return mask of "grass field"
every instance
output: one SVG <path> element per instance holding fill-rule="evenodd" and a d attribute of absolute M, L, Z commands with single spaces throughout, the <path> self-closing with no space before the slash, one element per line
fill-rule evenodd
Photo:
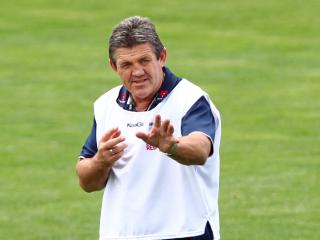
<path fill-rule="evenodd" d="M 101 196 L 101 192 L 89 194 L 82 192 L 78 186 L 74 168 L 80 149 L 89 131 L 92 119 L 92 103 L 100 94 L 120 82 L 107 65 L 106 41 L 113 26 L 124 17 L 132 15 L 147 15 L 153 20 L 168 50 L 168 66 L 179 75 L 187 78 L 203 87 L 210 95 L 221 112 L 223 124 L 223 134 L 221 150 L 221 181 L 220 202 L 222 238 L 226 240 L 241 240 L 320 239 L 320 98 L 320 34 L 319 1 L 282 0 L 256 1 L 252 0 L 200 1 L 102 1 L 38 0 L 20 1 L 1 1 L 0 16 L 0 162 L 0 239 L 55 239 L 86 240 L 97 239 Z"/>

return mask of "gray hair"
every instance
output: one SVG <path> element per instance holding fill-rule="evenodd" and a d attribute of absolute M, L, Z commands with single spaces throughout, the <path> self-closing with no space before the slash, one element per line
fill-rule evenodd
<path fill-rule="evenodd" d="M 148 18 L 144 17 L 137 16 L 133 16 L 125 19 L 118 24 L 113 30 L 111 35 L 109 39 L 109 57 L 112 63 L 116 65 L 115 51 L 119 48 L 131 48 L 140 44 L 146 43 L 150 43 L 152 46 L 157 59 L 159 59 L 162 51 L 164 47 L 157 33 L 154 25 Z"/>

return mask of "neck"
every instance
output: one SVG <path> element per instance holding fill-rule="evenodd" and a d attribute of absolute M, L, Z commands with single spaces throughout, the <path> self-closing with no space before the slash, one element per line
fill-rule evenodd
<path fill-rule="evenodd" d="M 154 97 L 154 95 L 151 99 L 139 100 L 138 101 L 133 99 L 133 100 L 135 107 L 135 108 L 137 112 L 141 112 L 147 110 L 147 109 L 151 103 Z"/>

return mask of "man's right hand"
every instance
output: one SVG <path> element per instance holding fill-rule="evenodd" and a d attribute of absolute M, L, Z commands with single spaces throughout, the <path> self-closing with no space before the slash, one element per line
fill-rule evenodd
<path fill-rule="evenodd" d="M 98 145 L 98 150 L 94 157 L 90 158 L 86 158 L 82 159 L 77 162 L 76 171 L 79 178 L 79 182 L 81 187 L 87 192 L 97 191 L 103 189 L 105 186 L 112 167 L 116 161 L 120 159 L 127 145 L 125 142 L 125 138 L 121 136 L 121 131 L 117 128 L 112 128 L 105 133 L 101 139 Z"/>
<path fill-rule="evenodd" d="M 93 161 L 97 161 L 102 162 L 104 163 L 106 167 L 112 167 L 115 162 L 120 159 L 127 145 L 125 142 L 124 144 L 125 138 L 121 136 L 121 131 L 117 128 L 112 128 L 105 133 L 101 139 L 98 145 L 98 151 L 94 157 L 93 156 Z"/>

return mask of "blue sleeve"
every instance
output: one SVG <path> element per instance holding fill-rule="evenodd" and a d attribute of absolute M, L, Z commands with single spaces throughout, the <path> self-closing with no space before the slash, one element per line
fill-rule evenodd
<path fill-rule="evenodd" d="M 96 122 L 94 118 L 93 123 L 93 125 L 90 133 L 86 140 L 86 141 L 82 148 L 80 155 L 80 157 L 90 158 L 94 156 L 96 154 L 97 150 L 96 133 Z"/>
<path fill-rule="evenodd" d="M 195 131 L 199 131 L 204 133 L 210 137 L 211 145 L 211 149 L 210 156 L 213 152 L 213 142 L 215 134 L 215 121 L 210 106 L 208 102 L 203 95 L 202 97 L 197 100 L 185 115 L 182 119 L 181 128 L 181 132 L 183 137 Z"/>

